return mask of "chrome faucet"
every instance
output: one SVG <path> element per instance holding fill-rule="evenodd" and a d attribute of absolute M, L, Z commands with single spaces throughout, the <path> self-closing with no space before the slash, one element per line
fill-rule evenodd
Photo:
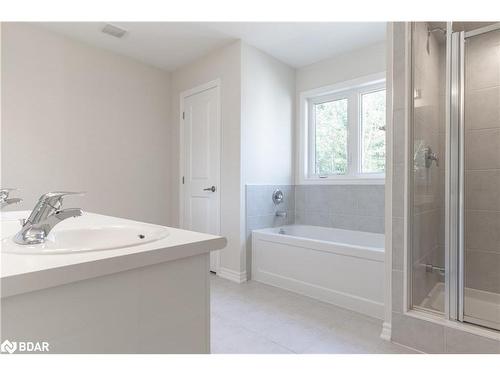
<path fill-rule="evenodd" d="M 430 168 L 432 166 L 432 162 L 434 161 L 436 165 L 436 167 L 439 167 L 439 158 L 438 158 L 436 153 L 434 152 L 430 146 L 428 146 L 424 148 L 425 166 L 426 168 Z"/>
<path fill-rule="evenodd" d="M 20 198 L 8 198 L 11 191 L 14 191 L 18 189 L 12 188 L 0 188 L 0 208 L 3 208 L 8 205 L 18 203 L 22 201 L 22 199 Z"/>
<path fill-rule="evenodd" d="M 63 197 L 70 195 L 82 195 L 85 193 L 79 192 L 50 192 L 41 196 L 35 207 L 28 218 L 22 221 L 22 229 L 18 232 L 14 238 L 15 242 L 22 245 L 37 244 L 43 243 L 52 229 L 60 222 L 71 217 L 82 216 L 82 210 L 78 208 L 61 209 L 63 200 Z"/>

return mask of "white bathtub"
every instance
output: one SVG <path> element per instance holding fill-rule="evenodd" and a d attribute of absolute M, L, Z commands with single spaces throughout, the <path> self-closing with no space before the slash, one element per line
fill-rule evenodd
<path fill-rule="evenodd" d="M 382 319 L 384 310 L 383 296 L 384 292 L 384 235 L 380 234 L 304 225 L 292 225 L 258 230 L 252 231 L 252 278 L 257 281 L 296 292 L 377 318 Z M 285 234 L 280 234 L 280 229 L 284 230 Z"/>

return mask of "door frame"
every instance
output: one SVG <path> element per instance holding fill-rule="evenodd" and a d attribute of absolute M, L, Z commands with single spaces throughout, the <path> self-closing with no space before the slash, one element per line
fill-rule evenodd
<path fill-rule="evenodd" d="M 184 91 L 180 93 L 179 102 L 179 187 L 179 224 L 180 228 L 184 228 L 184 187 L 182 176 L 183 178 L 185 170 L 184 166 L 185 160 L 184 154 L 185 150 L 184 143 L 184 121 L 183 116 L 186 98 L 191 96 L 214 88 L 216 89 L 218 120 L 217 138 L 219 153 L 219 173 L 216 183 L 219 190 L 218 215 L 217 221 L 216 223 L 217 231 L 216 235 L 221 235 L 221 173 L 222 145 L 221 90 L 221 78 L 216 79 Z M 219 273 L 220 265 L 220 249 L 215 252 L 215 263 L 216 273 Z"/>

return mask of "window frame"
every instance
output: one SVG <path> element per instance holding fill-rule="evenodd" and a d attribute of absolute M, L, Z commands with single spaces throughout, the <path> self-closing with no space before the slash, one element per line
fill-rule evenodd
<path fill-rule="evenodd" d="M 300 93 L 298 141 L 297 184 L 385 184 L 385 173 L 362 173 L 362 120 L 361 101 L 362 95 L 386 89 L 385 73 L 379 73 L 332 85 Z M 347 144 L 347 175 L 331 174 L 324 176 L 319 176 L 315 172 L 316 144 L 313 105 L 347 98 L 348 115 Z"/>

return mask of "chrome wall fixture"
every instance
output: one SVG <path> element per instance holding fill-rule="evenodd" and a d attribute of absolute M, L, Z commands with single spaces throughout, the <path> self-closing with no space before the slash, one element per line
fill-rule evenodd
<path fill-rule="evenodd" d="M 284 195 L 282 191 L 283 190 L 277 189 L 273 192 L 272 196 L 272 200 L 275 206 L 277 207 L 282 203 L 284 199 Z M 278 210 L 275 212 L 275 216 L 279 217 L 284 218 L 287 216 L 287 211 L 283 210 Z"/>
<path fill-rule="evenodd" d="M 273 193 L 272 196 L 272 200 L 275 205 L 278 205 L 282 203 L 284 199 L 284 195 L 282 191 L 280 189 L 276 189 Z"/>

